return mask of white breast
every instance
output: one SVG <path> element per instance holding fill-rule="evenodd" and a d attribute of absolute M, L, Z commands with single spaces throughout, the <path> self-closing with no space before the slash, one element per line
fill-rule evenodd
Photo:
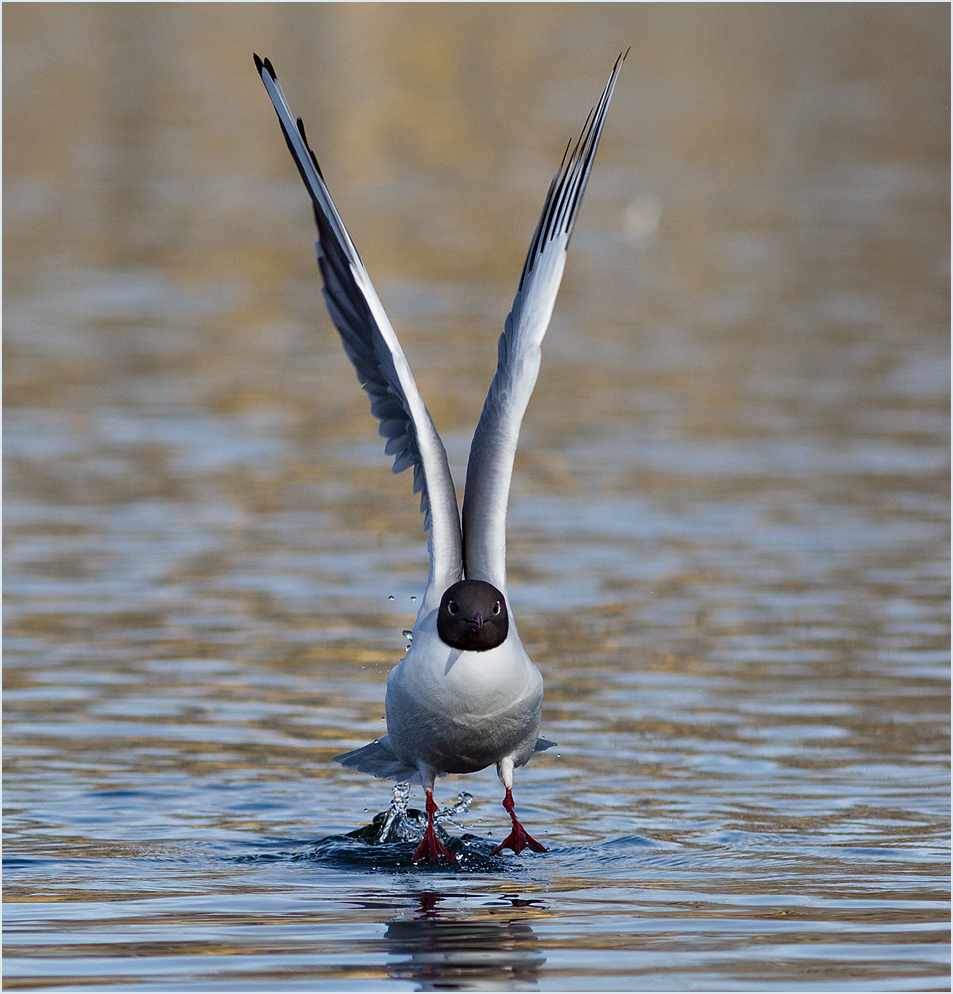
<path fill-rule="evenodd" d="M 524 651 L 513 623 L 504 644 L 486 652 L 470 652 L 451 648 L 441 641 L 436 631 L 436 610 L 418 620 L 410 650 L 388 677 L 386 703 L 388 733 L 396 754 L 409 765 L 425 764 L 440 774 L 474 772 L 510 756 L 517 767 L 526 761 L 532 753 L 538 733 L 543 691 L 542 677 Z"/>

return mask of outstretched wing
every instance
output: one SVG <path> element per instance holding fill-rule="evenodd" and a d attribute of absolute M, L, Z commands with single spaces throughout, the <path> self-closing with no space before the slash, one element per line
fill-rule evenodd
<path fill-rule="evenodd" d="M 419 392 L 406 359 L 358 253 L 333 202 L 314 155 L 308 145 L 302 121 L 293 117 L 270 61 L 254 56 L 255 64 L 275 108 L 285 139 L 311 198 L 319 236 L 316 247 L 326 305 L 363 388 L 370 395 L 372 412 L 380 421 L 380 434 L 387 439 L 384 451 L 395 456 L 393 467 L 395 474 L 413 466 L 413 491 L 421 494 L 421 506 L 430 535 L 429 544 L 431 565 L 430 586 L 438 593 L 460 578 L 462 570 L 462 544 L 459 512 L 445 449 Z"/>
<path fill-rule="evenodd" d="M 542 340 L 549 324 L 565 264 L 570 237 L 592 167 L 610 100 L 626 53 L 619 55 L 597 107 L 590 114 L 571 155 L 568 148 L 553 180 L 526 259 L 514 302 L 498 344 L 498 365 L 470 449 L 463 509 L 464 567 L 466 577 L 484 580 L 506 591 L 505 530 L 508 495 L 521 422 L 538 375 Z"/>

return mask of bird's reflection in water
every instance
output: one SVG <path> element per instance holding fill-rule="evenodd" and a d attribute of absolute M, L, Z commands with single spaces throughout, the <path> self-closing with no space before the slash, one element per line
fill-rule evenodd
<path fill-rule="evenodd" d="M 418 981 L 418 990 L 538 990 L 538 971 L 546 961 L 537 948 L 538 938 L 527 920 L 533 907 L 543 907 L 540 902 L 509 896 L 485 910 L 489 913 L 476 920 L 464 910 L 440 909 L 445 896 L 429 892 L 417 895 L 418 907 L 413 917 L 389 922 L 385 936 L 392 959 L 387 968 L 392 978 Z"/>

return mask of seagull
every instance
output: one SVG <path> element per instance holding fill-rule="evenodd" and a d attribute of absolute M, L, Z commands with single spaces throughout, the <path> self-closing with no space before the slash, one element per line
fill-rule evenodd
<path fill-rule="evenodd" d="M 518 821 L 512 792 L 514 770 L 555 743 L 539 736 L 543 691 L 543 678 L 522 646 L 509 605 L 506 576 L 505 533 L 508 497 L 520 426 L 539 371 L 542 341 L 551 319 L 573 229 L 626 50 L 617 59 L 598 103 L 590 113 L 574 146 L 571 140 L 550 186 L 498 346 L 498 364 L 471 444 L 461 516 L 444 446 L 420 394 L 403 350 L 331 196 L 301 120 L 293 116 L 269 59 L 253 59 L 279 119 L 280 126 L 312 202 L 318 233 L 316 248 L 326 306 L 386 439 L 385 452 L 394 456 L 393 473 L 413 468 L 413 492 L 419 493 L 430 558 L 429 577 L 405 656 L 388 675 L 385 701 L 387 734 L 363 747 L 334 758 L 345 766 L 381 778 L 423 785 L 426 798 L 427 827 L 412 862 L 457 862 L 435 833 L 434 781 L 445 774 L 468 774 L 495 765 L 505 791 L 503 806 L 511 820 L 511 833 L 493 852 L 547 851 Z"/>

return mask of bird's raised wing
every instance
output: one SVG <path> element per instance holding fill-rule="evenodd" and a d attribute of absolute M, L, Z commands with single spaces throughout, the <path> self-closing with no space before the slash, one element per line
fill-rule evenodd
<path fill-rule="evenodd" d="M 429 544 L 431 565 L 430 586 L 439 598 L 443 590 L 462 576 L 462 547 L 460 517 L 445 449 L 419 392 L 401 346 L 372 285 L 365 268 L 330 195 L 316 159 L 307 142 L 302 120 L 293 117 L 270 61 L 254 55 L 255 64 L 275 108 L 285 139 L 311 198 L 319 236 L 316 247 L 326 305 L 363 388 L 370 395 L 372 412 L 380 421 L 380 434 L 387 439 L 384 451 L 395 456 L 393 467 L 395 474 L 413 466 L 413 491 L 421 494 L 421 506 L 430 535 Z"/>
<path fill-rule="evenodd" d="M 591 112 L 571 155 L 568 148 L 553 180 L 526 259 L 514 302 L 498 344 L 498 365 L 470 449 L 463 509 L 464 569 L 466 577 L 488 581 L 506 592 L 505 529 L 508 495 L 521 422 L 538 375 L 542 341 L 550 321 L 564 266 L 572 230 L 593 164 L 609 104 L 626 52 L 618 57 L 597 107 Z"/>

